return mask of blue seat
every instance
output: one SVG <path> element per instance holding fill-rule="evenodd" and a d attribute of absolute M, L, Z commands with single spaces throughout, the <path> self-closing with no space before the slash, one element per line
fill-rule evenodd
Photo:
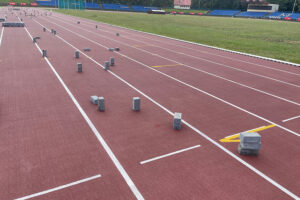
<path fill-rule="evenodd" d="M 85 4 L 85 8 L 90 9 L 100 9 L 100 6 L 96 3 L 90 3 L 86 2 Z"/>
<path fill-rule="evenodd" d="M 208 14 L 208 15 L 221 16 L 233 16 L 239 13 L 240 12 L 242 11 L 238 10 L 213 10 L 213 11 Z"/>
<path fill-rule="evenodd" d="M 243 17 L 256 18 L 261 18 L 268 14 L 267 12 L 243 12 L 235 16 L 239 17 Z"/>
<path fill-rule="evenodd" d="M 36 1 L 37 4 L 43 6 L 52 7 L 56 7 L 58 5 L 58 1 L 56 0 L 44 0 L 42 1 Z"/>
<path fill-rule="evenodd" d="M 102 7 L 103 5 L 103 9 L 110 10 L 117 10 L 126 11 L 130 11 L 130 9 L 127 5 L 115 4 L 104 4 L 103 2 Z"/>
<path fill-rule="evenodd" d="M 159 8 L 155 7 L 151 7 L 139 6 L 132 5 L 132 10 L 136 12 L 148 12 L 150 10 L 156 10 Z"/>

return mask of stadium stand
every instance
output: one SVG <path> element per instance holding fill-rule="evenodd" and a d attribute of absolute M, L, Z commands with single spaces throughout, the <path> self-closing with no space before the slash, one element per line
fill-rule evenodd
<path fill-rule="evenodd" d="M 265 18 L 274 19 L 284 19 L 284 17 L 288 17 L 292 14 L 290 13 L 279 12 L 276 12 L 272 13 Z"/>
<path fill-rule="evenodd" d="M 37 4 L 41 6 L 52 7 L 56 7 L 58 4 L 58 0 L 39 0 L 41 1 L 36 1 Z"/>
<path fill-rule="evenodd" d="M 156 7 L 148 7 L 140 6 L 132 5 L 131 8 L 132 6 L 132 11 L 139 12 L 148 12 L 150 10 L 158 10 L 158 8 Z"/>
<path fill-rule="evenodd" d="M 101 9 L 99 5 L 96 3 L 90 3 L 86 2 L 85 4 L 85 8 L 90 9 Z"/>
<path fill-rule="evenodd" d="M 290 17 L 293 19 L 291 20 L 298 20 L 299 17 L 300 19 L 300 13 L 294 13 L 289 16 Z"/>
<path fill-rule="evenodd" d="M 267 12 L 242 12 L 238 14 L 235 16 L 240 17 L 256 18 L 262 18 L 268 14 Z"/>
<path fill-rule="evenodd" d="M 130 10 L 129 6 L 125 5 L 117 4 L 110 4 L 102 3 L 103 9 L 107 10 L 111 10 L 126 11 L 130 11 Z"/>
<path fill-rule="evenodd" d="M 233 16 L 241 12 L 240 10 L 215 10 L 211 11 L 208 15 L 221 16 Z"/>

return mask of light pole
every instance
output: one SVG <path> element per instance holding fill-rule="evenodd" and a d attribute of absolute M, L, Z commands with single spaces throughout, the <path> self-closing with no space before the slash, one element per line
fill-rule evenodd
<path fill-rule="evenodd" d="M 294 12 L 295 7 L 296 3 L 296 0 L 294 2 L 294 3 L 292 11 L 293 14 Z"/>

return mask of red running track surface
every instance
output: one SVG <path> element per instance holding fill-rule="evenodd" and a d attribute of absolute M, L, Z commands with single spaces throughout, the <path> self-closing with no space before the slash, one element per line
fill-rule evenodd
<path fill-rule="evenodd" d="M 60 14 L 42 15 L 47 11 L 27 9 L 27 13 L 36 13 L 36 17 L 25 17 L 23 12 L 12 14 L 8 12 L 8 20 L 17 20 L 16 15 L 21 16 L 27 28 L 5 28 L 0 49 L 1 79 L 0 136 L 1 160 L 0 171 L 0 199 L 12 199 L 24 197 L 101 174 L 101 177 L 34 197 L 33 199 L 217 199 L 293 199 L 300 195 L 299 152 L 299 118 L 284 122 L 283 120 L 300 115 L 300 71 L 297 67 L 225 52 L 209 48 L 133 31 Z M 274 123 L 276 126 L 260 132 L 262 136 L 262 148 L 258 157 L 240 156 L 237 152 L 237 143 L 223 143 L 218 140 L 227 136 Z M 130 185 L 107 151 L 107 147 L 100 142 L 48 64 L 30 38 L 29 34 L 42 37 L 37 42 L 38 47 L 47 50 L 49 61 L 85 113 L 116 157 L 135 187 Z M 90 95 L 105 96 L 106 111 L 101 114 L 89 100 Z M 185 123 L 180 131 L 173 131 L 172 126 L 173 112 L 182 112 Z M 190 147 L 201 146 L 193 149 L 143 164 L 142 161 Z M 134 96 L 140 96 L 142 104 L 140 113 L 131 111 L 131 101 Z M 109 71 L 102 70 L 101 65 L 111 57 L 115 57 L 116 65 Z M 91 48 L 90 52 L 81 53 L 79 59 L 74 58 L 76 49 Z M 76 62 L 83 63 L 83 74 L 76 73 Z M 108 52 L 107 47 L 120 47 L 120 52 Z M 48 29 L 56 29 L 57 37 L 51 34 Z M 47 32 L 42 32 L 42 27 L 47 27 Z M 120 37 L 115 36 L 116 31 L 120 33 Z M 5 7 L 1 12 L 7 12 Z M 96 23 L 100 28 L 95 29 Z"/>

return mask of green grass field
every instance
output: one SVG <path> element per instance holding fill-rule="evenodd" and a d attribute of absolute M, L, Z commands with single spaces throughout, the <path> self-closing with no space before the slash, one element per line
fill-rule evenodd
<path fill-rule="evenodd" d="M 298 63 L 300 63 L 300 23 L 296 22 L 292 22 L 248 19 L 201 16 L 191 16 L 153 15 L 137 13 L 89 11 L 57 10 L 59 12 L 103 22 L 130 28 L 180 39 L 219 47 L 278 59 Z"/>

